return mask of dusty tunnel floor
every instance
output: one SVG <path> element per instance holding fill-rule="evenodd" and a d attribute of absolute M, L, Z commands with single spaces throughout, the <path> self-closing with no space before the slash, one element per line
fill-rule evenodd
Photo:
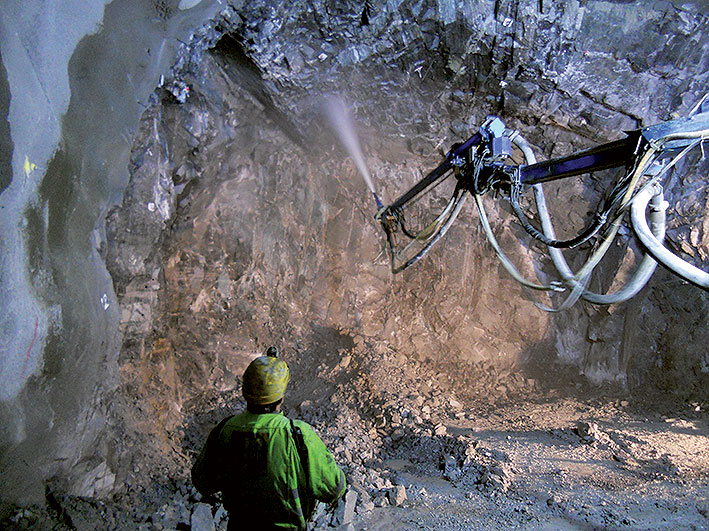
<path fill-rule="evenodd" d="M 121 302 L 124 342 L 120 364 L 120 382 L 107 412 L 115 434 L 110 465 L 116 477 L 97 472 L 97 482 L 109 481 L 117 487 L 111 497 L 73 497 L 67 485 L 49 488 L 47 508 L 25 508 L 7 516 L 4 523 L 15 529 L 56 528 L 93 529 L 212 529 L 203 512 L 205 502 L 217 529 L 226 529 L 226 516 L 218 498 L 202 500 L 191 485 L 188 471 L 209 430 L 223 417 L 243 410 L 239 379 L 248 362 L 272 343 L 280 347 L 293 375 L 284 404 L 285 414 L 309 421 L 335 455 L 357 497 L 353 529 L 706 529 L 709 525 L 709 404 L 642 391 L 630 393 L 621 385 L 595 386 L 556 360 L 544 332 L 549 321 L 511 281 L 503 280 L 490 251 L 478 243 L 433 253 L 427 265 L 394 281 L 379 253 L 382 247 L 366 192 L 352 165 L 321 129 L 298 137 L 287 117 L 260 90 L 252 69 L 227 54 L 208 55 L 191 83 L 192 94 L 184 105 L 168 98 L 145 112 L 131 162 L 132 187 L 122 206 L 109 217 L 109 261 Z M 433 118 L 412 141 L 388 141 L 369 129 L 363 137 L 370 163 L 388 198 L 394 196 L 396 178 L 408 185 L 435 159 L 438 139 L 455 137 Z M 314 528 L 346 528 L 344 505 L 319 510 Z M 456 243 L 471 240 L 469 211 L 448 239 Z M 493 221 L 508 243 L 514 241 L 514 229 L 502 215 Z M 450 267 L 460 274 L 449 279 L 442 271 Z M 529 256 L 520 245 L 516 256 Z"/>

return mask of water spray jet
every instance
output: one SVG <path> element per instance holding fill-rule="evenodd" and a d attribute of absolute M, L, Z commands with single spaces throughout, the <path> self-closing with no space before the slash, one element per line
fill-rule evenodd
<path fill-rule="evenodd" d="M 375 201 L 378 210 L 382 210 L 384 206 L 376 192 L 369 170 L 366 163 L 356 131 L 355 124 L 352 115 L 348 106 L 340 97 L 332 96 L 325 101 L 324 106 L 324 111 L 329 121 L 331 127 L 354 162 L 360 174 L 363 178 Z"/>

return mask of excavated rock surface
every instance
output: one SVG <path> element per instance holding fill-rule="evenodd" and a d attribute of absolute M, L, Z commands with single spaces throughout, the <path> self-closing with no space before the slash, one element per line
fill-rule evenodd
<path fill-rule="evenodd" d="M 256 2 L 226 12 L 216 26 L 232 33 L 217 44 L 216 53 L 228 89 L 247 95 L 281 134 L 265 156 L 256 151 L 252 155 L 269 180 L 286 179 L 281 186 L 269 184 L 279 209 L 273 223 L 297 224 L 301 229 L 267 227 L 263 254 L 251 258 L 267 281 L 284 284 L 299 306 L 284 310 L 295 327 L 301 319 L 336 328 L 353 324 L 417 355 L 476 360 L 493 359 L 508 367 L 530 356 L 561 359 L 595 382 L 615 382 L 641 388 L 647 384 L 695 398 L 705 398 L 709 374 L 706 350 L 708 297 L 660 269 L 648 289 L 630 303 L 609 308 L 580 305 L 565 314 L 548 316 L 531 308 L 529 295 L 521 292 L 498 268 L 469 209 L 428 261 L 392 281 L 382 266 L 370 266 L 380 246 L 364 186 L 342 160 L 342 152 L 316 153 L 332 142 L 319 114 L 320 96 L 337 91 L 354 105 L 370 165 L 381 196 L 390 200 L 439 162 L 437 151 L 469 136 L 491 111 L 502 115 L 509 125 L 518 127 L 537 148 L 538 158 L 555 156 L 621 136 L 623 130 L 656 123 L 688 108 L 706 86 L 708 53 L 703 38 L 708 20 L 690 4 L 658 3 L 638 5 L 611 3 L 497 3 L 494 9 L 472 3 L 456 9 L 447 3 L 397 2 L 382 8 L 326 2 L 267 5 Z M 707 267 L 706 190 L 703 186 L 707 160 L 675 171 L 666 192 L 672 206 L 668 234 L 669 245 L 695 264 Z M 551 209 L 561 234 L 574 234 L 583 227 L 612 176 L 603 172 L 589 180 L 546 186 Z M 533 262 L 547 275 L 554 276 L 537 245 L 509 221 L 506 205 L 496 204 L 491 221 L 501 243 L 528 276 L 534 276 Z M 634 265 L 639 250 L 626 234 L 592 280 L 592 289 L 612 290 Z M 174 87 L 198 86 L 202 53 L 184 56 L 165 85 L 180 99 L 184 94 Z M 270 162 L 291 140 L 302 149 L 292 163 L 309 165 L 294 176 Z M 150 248 L 165 221 L 155 214 L 156 231 L 151 239 L 137 239 Z M 572 265 L 582 263 L 586 250 L 568 255 Z M 188 163 L 175 182 L 191 180 Z M 300 296 L 320 295 L 303 309 Z M 119 284 L 123 280 L 122 269 L 111 268 Z M 287 262 L 279 272 L 268 260 Z M 499 292 L 505 292 L 506 305 L 499 305 Z M 256 247 L 261 232 L 256 226 Z"/>
<path fill-rule="evenodd" d="M 250 359 L 272 343 L 280 346 L 294 375 L 284 411 L 312 423 L 346 471 L 352 490 L 340 507 L 318 512 L 316 527 L 386 529 L 511 527 L 705 527 L 707 514 L 707 295 L 659 270 L 649 288 L 630 304 L 604 309 L 581 304 L 565 315 L 546 315 L 500 268 L 469 207 L 437 249 L 411 271 L 391 277 L 369 193 L 344 153 L 334 144 L 319 110 L 320 96 L 337 91 L 354 105 L 369 166 L 382 196 L 390 201 L 440 161 L 438 151 L 472 134 L 488 113 L 495 111 L 532 141 L 540 159 L 619 137 L 621 131 L 669 118 L 671 110 L 685 111 L 707 82 L 707 18 L 691 4 L 564 3 L 530 2 L 462 3 L 388 2 L 385 8 L 356 2 L 289 2 L 235 2 L 203 36 L 205 49 L 187 49 L 144 115 L 131 153 L 131 183 L 122 204 L 108 216 L 106 258 L 121 305 L 120 385 L 108 398 L 111 445 L 87 478 L 113 498 L 69 497 L 60 477 L 48 490 L 48 509 L 23 509 L 7 517 L 17 529 L 49 521 L 80 528 L 104 525 L 118 529 L 226 528 L 226 517 L 218 500 L 201 500 L 188 481 L 189 466 L 211 427 L 224 416 L 241 410 L 240 376 Z M 671 221 L 669 238 L 690 260 L 707 267 L 706 191 L 700 171 L 677 176 L 683 185 L 667 191 L 679 216 Z M 547 189 L 562 233 L 578 231 L 601 195 L 606 175 Z M 508 252 L 529 276 L 552 274 L 540 251 L 516 225 L 502 201 L 487 198 L 493 229 Z M 593 284 L 605 287 L 634 260 L 625 237 Z M 659 390 L 676 395 L 661 406 L 645 399 Z M 421 207 L 439 205 L 441 192 Z"/>

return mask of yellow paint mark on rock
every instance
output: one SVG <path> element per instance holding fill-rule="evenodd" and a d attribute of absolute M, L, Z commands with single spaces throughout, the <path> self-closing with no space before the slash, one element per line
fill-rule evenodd
<path fill-rule="evenodd" d="M 26 178 L 29 178 L 30 174 L 37 168 L 36 164 L 30 162 L 28 157 L 26 156 L 24 162 L 23 169 Z"/>

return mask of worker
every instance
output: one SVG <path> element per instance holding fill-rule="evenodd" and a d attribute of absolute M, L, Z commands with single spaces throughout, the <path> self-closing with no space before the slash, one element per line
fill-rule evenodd
<path fill-rule="evenodd" d="M 254 359 L 243 374 L 242 392 L 247 404 L 246 411 L 223 420 L 211 432 L 192 469 L 192 482 L 199 492 L 206 497 L 221 490 L 224 506 L 229 514 L 228 531 L 259 529 L 304 530 L 313 512 L 317 500 L 332 504 L 345 493 L 345 478 L 332 455 L 310 425 L 302 421 L 290 420 L 279 411 L 290 376 L 287 364 L 278 357 L 278 350 L 272 346 L 265 355 Z"/>

